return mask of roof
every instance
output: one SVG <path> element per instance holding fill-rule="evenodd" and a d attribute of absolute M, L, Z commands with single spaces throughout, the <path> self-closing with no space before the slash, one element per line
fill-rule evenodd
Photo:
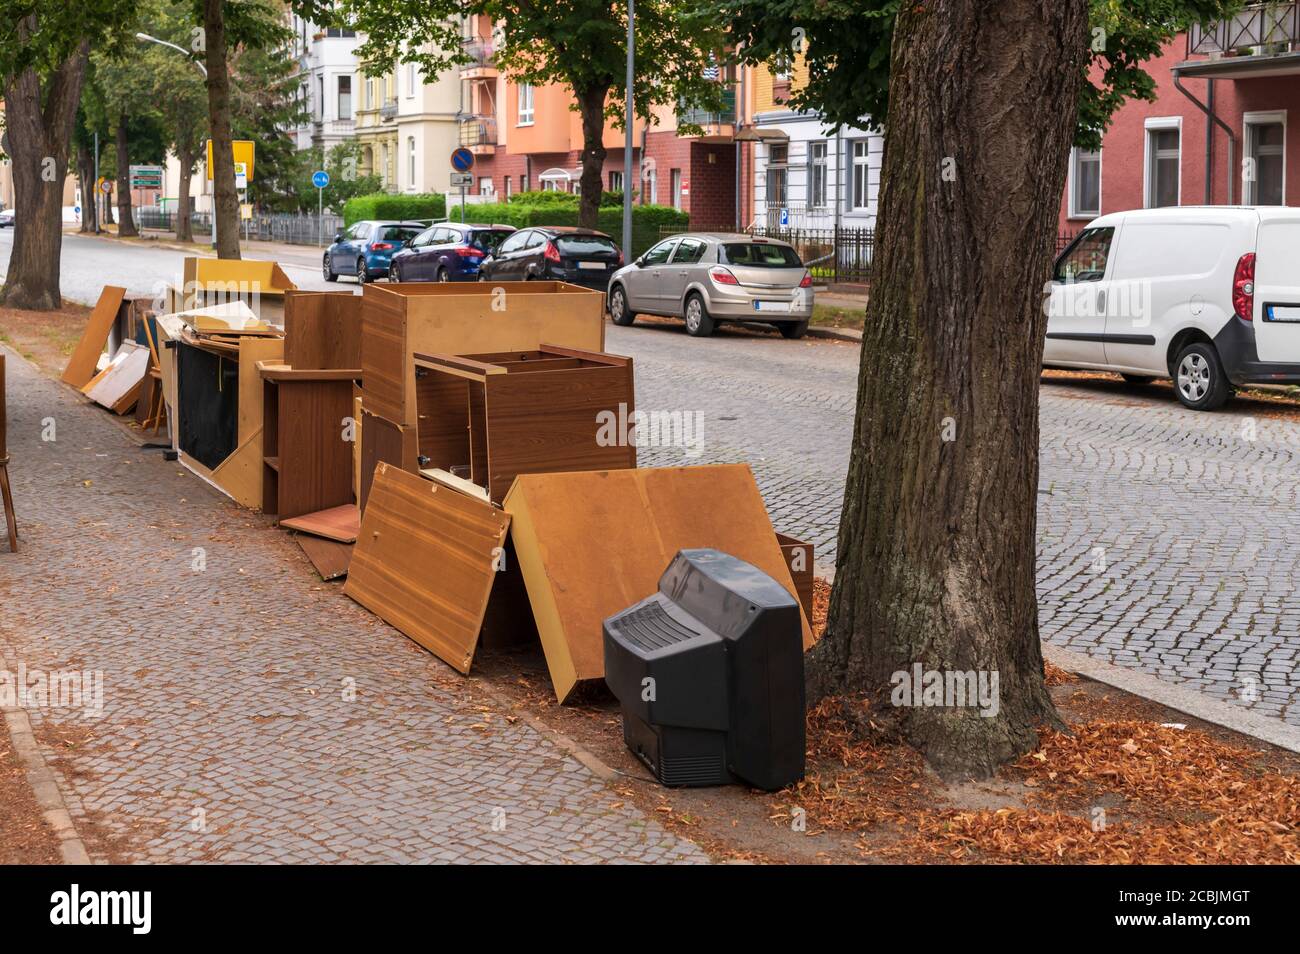
<path fill-rule="evenodd" d="M 1140 219 L 1157 221 L 1188 222 L 1214 220 L 1221 221 L 1244 220 L 1252 221 L 1285 220 L 1300 220 L 1300 209 L 1284 206 L 1200 205 L 1186 205 L 1182 206 L 1129 210 L 1104 214 L 1088 223 L 1088 227 L 1103 227 L 1117 224 L 1122 219 Z"/>

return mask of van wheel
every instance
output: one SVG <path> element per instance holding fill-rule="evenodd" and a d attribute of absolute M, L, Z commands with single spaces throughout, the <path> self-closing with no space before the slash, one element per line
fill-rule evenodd
<path fill-rule="evenodd" d="M 1174 371 L 1174 384 L 1179 400 L 1190 409 L 1206 411 L 1214 410 L 1222 406 L 1232 394 L 1233 389 L 1224 372 L 1216 351 L 1211 345 L 1201 342 L 1194 342 L 1183 349 L 1176 359 Z"/>
<path fill-rule="evenodd" d="M 805 336 L 808 329 L 808 321 L 779 323 L 777 326 L 782 336 L 787 339 L 799 339 Z"/>
<path fill-rule="evenodd" d="M 1121 376 L 1126 383 L 1133 386 L 1143 386 L 1149 384 L 1154 380 L 1153 376 L 1129 374 L 1121 374 Z"/>
<path fill-rule="evenodd" d="M 698 293 L 692 293 L 686 300 L 684 317 L 687 331 L 691 336 L 704 337 L 710 336 L 715 328 L 715 322 L 709 314 L 702 298 Z"/>
<path fill-rule="evenodd" d="M 610 293 L 609 302 L 609 311 L 613 324 L 621 326 L 629 326 L 633 324 L 636 316 L 629 309 L 624 288 L 620 285 L 616 285 Z"/>

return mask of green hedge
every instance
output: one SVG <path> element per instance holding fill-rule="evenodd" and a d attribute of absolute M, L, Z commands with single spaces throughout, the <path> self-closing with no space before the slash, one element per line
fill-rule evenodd
<path fill-rule="evenodd" d="M 477 222 L 506 224 L 519 228 L 542 225 L 574 226 L 578 224 L 578 209 L 576 201 L 571 204 L 549 202 L 541 205 L 524 204 L 513 199 L 507 203 L 465 205 L 466 220 Z M 662 228 L 669 227 L 679 230 L 688 228 L 689 218 L 686 213 L 669 207 L 656 205 L 638 205 L 633 207 L 632 257 L 638 256 L 659 240 Z M 613 237 L 615 241 L 621 243 L 623 213 L 621 206 L 605 206 L 598 210 L 597 228 Z M 460 205 L 455 202 L 449 211 L 452 221 L 460 221 Z"/>
<path fill-rule="evenodd" d="M 350 198 L 344 205 L 343 214 L 345 227 L 362 220 L 383 219 L 405 220 L 410 219 L 441 219 L 447 216 L 445 196 L 441 194 L 414 194 L 410 195 L 380 193 Z"/>

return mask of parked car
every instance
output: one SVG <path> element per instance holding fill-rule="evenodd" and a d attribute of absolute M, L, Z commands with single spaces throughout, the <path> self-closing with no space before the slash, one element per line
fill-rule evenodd
<path fill-rule="evenodd" d="M 1253 383 L 1300 384 L 1300 214 L 1300 209 L 1281 207 L 1220 207 L 1163 208 L 1108 214 L 1092 221 L 1056 260 L 1050 292 L 1044 366 L 1117 372 L 1132 384 L 1144 384 L 1159 376 L 1172 378 L 1179 401 L 1196 411 L 1220 408 L 1236 387 Z"/>
<path fill-rule="evenodd" d="M 0 228 L 9 227 L 14 227 L 15 223 L 15 214 L 13 209 L 4 209 L 0 211 Z"/>
<path fill-rule="evenodd" d="M 518 281 L 537 279 L 559 280 L 606 292 L 611 275 L 623 264 L 623 253 L 609 236 L 599 231 L 574 227 L 538 226 L 519 230 L 507 237 L 490 257 L 484 260 L 479 269 L 479 280 Z"/>
<path fill-rule="evenodd" d="M 392 255 L 406 243 L 427 228 L 427 223 L 405 221 L 370 221 L 359 221 L 336 235 L 334 241 L 324 253 L 322 270 L 325 280 L 332 282 L 340 275 L 355 275 L 359 283 L 388 276 Z"/>
<path fill-rule="evenodd" d="M 811 276 L 793 247 L 783 242 L 737 233 L 688 233 L 663 240 L 611 278 L 608 305 L 613 323 L 631 326 L 638 313 L 684 318 L 689 335 L 709 336 L 720 321 L 759 322 L 775 326 L 786 338 L 800 338 L 805 334 L 813 311 L 814 297 Z"/>
<path fill-rule="evenodd" d="M 390 281 L 473 281 L 477 279 L 480 265 L 486 257 L 494 253 L 502 243 L 516 229 L 507 225 L 445 223 L 432 226 L 413 237 L 404 247 L 393 254 L 389 275 Z"/>

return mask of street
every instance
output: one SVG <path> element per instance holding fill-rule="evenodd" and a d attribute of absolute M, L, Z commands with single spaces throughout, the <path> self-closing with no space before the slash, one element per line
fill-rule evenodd
<path fill-rule="evenodd" d="M 1043 639 L 1299 725 L 1300 606 L 1293 597 L 1298 565 L 1295 472 L 1300 441 L 1296 415 L 1256 401 L 1236 400 L 1217 413 L 1197 413 L 1180 407 L 1167 387 L 1134 390 L 1111 380 L 1045 381 L 1042 390 L 1038 581 Z M 831 573 L 853 418 L 858 347 L 824 340 L 785 341 L 775 335 L 725 331 L 706 340 L 687 337 L 679 324 L 639 322 L 631 328 L 608 326 L 607 349 L 635 360 L 638 411 L 699 414 L 698 443 L 642 448 L 642 465 L 743 461 L 752 466 L 777 529 L 815 543 L 819 572 Z M 182 253 L 66 235 L 62 285 L 68 297 L 91 303 L 104 282 L 124 284 L 132 291 L 149 292 L 160 274 L 179 274 Z M 302 288 L 350 287 L 349 280 L 328 287 L 313 264 L 316 250 L 306 248 L 285 270 Z M 0 267 L 6 260 L 13 232 L 0 232 Z"/>

